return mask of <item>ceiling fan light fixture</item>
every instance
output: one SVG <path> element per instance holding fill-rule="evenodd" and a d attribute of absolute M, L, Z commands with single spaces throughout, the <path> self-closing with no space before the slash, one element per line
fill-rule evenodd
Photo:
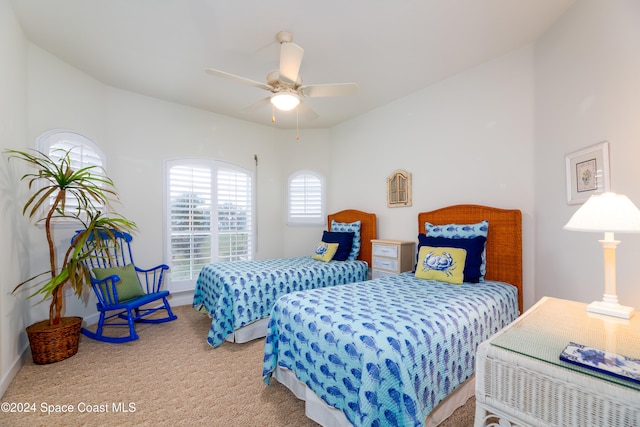
<path fill-rule="evenodd" d="M 297 107 L 300 102 L 300 100 L 298 96 L 290 92 L 282 92 L 271 96 L 270 100 L 273 105 L 278 109 L 282 111 L 289 111 Z"/>

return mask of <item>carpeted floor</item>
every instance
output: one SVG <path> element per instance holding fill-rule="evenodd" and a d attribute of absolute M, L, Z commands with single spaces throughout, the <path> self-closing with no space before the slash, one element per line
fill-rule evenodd
<path fill-rule="evenodd" d="M 69 359 L 51 365 L 36 365 L 30 360 L 20 371 L 0 401 L 4 403 L 15 403 L 14 409 L 22 409 L 21 413 L 0 412 L 0 426 L 98 426 L 113 425 L 160 426 L 318 426 L 304 416 L 304 403 L 275 380 L 268 388 L 262 380 L 263 339 L 244 344 L 224 344 L 215 350 L 205 342 L 210 320 L 187 305 L 174 308 L 179 320 L 163 324 L 141 324 L 136 327 L 141 339 L 125 344 L 111 344 L 94 341 L 82 336 L 78 353 Z M 472 427 L 475 402 L 471 399 L 443 423 L 442 427 Z"/>

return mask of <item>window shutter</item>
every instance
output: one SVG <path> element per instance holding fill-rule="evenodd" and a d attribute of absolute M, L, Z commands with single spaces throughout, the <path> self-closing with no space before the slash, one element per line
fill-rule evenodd
<path fill-rule="evenodd" d="M 103 162 L 99 154 L 89 147 L 84 145 L 78 145 L 78 141 L 61 140 L 50 146 L 49 153 L 50 157 L 55 161 L 60 160 L 65 152 L 71 149 L 70 156 L 72 166 L 74 169 L 78 169 L 89 166 L 98 166 L 94 169 L 95 173 L 102 172 Z"/>
<path fill-rule="evenodd" d="M 251 200 L 252 202 L 251 177 L 247 174 L 228 167 L 221 167 L 218 171 L 217 189 L 218 223 L 218 260 L 224 261 L 247 260 L 251 259 L 252 217 Z"/>
<path fill-rule="evenodd" d="M 251 260 L 253 255 L 252 175 L 243 168 L 217 161 L 201 159 L 168 160 L 166 170 L 166 181 L 167 242 L 166 252 L 171 264 L 171 286 L 174 291 L 193 289 L 201 269 L 212 262 L 222 261 Z"/>
<path fill-rule="evenodd" d="M 94 142 L 82 135 L 74 132 L 63 130 L 53 130 L 40 135 L 37 140 L 37 150 L 46 154 L 55 162 L 59 161 L 68 151 L 71 162 L 71 167 L 75 170 L 92 166 L 91 173 L 100 176 L 104 176 L 106 167 L 106 157 Z M 78 207 L 77 200 L 72 196 L 68 196 L 65 202 L 65 212 L 72 214 L 76 212 Z M 69 222 L 75 223 L 75 221 L 58 218 L 54 221 L 58 224 L 63 224 Z M 93 201 L 97 209 L 105 208 L 106 207 Z M 53 196 L 48 199 L 50 204 L 54 203 L 55 198 Z"/>
<path fill-rule="evenodd" d="M 176 165 L 170 169 L 169 187 L 170 209 L 169 215 L 170 219 L 172 279 L 177 281 L 195 279 L 201 268 L 212 261 L 211 202 L 211 178 L 212 172 L 210 167 L 202 166 Z"/>
<path fill-rule="evenodd" d="M 324 195 L 323 180 L 315 174 L 302 172 L 295 174 L 288 180 L 288 207 L 287 220 L 289 224 L 314 224 L 323 225 L 325 220 Z"/>

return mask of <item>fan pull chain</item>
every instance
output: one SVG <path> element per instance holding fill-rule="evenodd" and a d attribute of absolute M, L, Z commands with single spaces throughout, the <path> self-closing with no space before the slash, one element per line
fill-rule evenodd
<path fill-rule="evenodd" d="M 254 176 L 255 182 L 255 194 L 258 194 L 258 155 L 254 153 L 255 167 L 255 178 Z M 259 240 L 258 238 L 259 234 L 258 225 L 258 221 L 256 221 L 255 224 L 255 251 L 258 251 L 259 244 Z M 255 212 L 256 218 L 260 217 L 259 216 L 258 213 L 258 207 L 256 203 Z"/>
<path fill-rule="evenodd" d="M 272 123 L 275 123 L 275 107 L 272 103 Z"/>
<path fill-rule="evenodd" d="M 299 133 L 299 124 L 298 126 L 299 118 L 299 104 L 296 108 L 296 140 L 298 141 L 300 140 Z"/>

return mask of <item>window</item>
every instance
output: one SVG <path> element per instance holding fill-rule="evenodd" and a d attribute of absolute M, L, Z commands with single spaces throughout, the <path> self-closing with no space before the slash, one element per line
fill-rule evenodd
<path fill-rule="evenodd" d="M 251 210 L 252 206 L 251 175 L 236 168 L 226 167 L 219 167 L 217 173 L 217 180 L 218 256 L 217 261 L 225 261 L 248 260 L 252 258 L 252 241 L 251 237 L 252 223 Z"/>
<path fill-rule="evenodd" d="M 91 172 L 95 174 L 103 174 L 106 167 L 106 158 L 104 154 L 94 142 L 88 138 L 78 133 L 66 130 L 53 130 L 42 134 L 37 138 L 36 145 L 37 150 L 47 155 L 54 161 L 60 160 L 68 151 L 72 167 L 76 170 L 86 167 L 95 167 Z M 77 207 L 77 201 L 72 196 L 68 196 L 66 202 L 65 211 L 72 213 Z M 71 220 L 57 219 L 57 223 L 71 222 Z M 54 202 L 52 197 L 50 203 Z"/>
<path fill-rule="evenodd" d="M 170 260 L 171 272 L 172 290 L 176 291 L 193 289 L 201 269 L 209 263 L 219 261 L 251 260 L 253 256 L 253 207 L 252 174 L 243 168 L 227 163 L 204 159 L 181 159 L 168 161 L 166 165 L 166 189 L 165 194 L 166 228 L 166 259 Z"/>
<path fill-rule="evenodd" d="M 325 225 L 325 190 L 324 179 L 321 175 L 311 171 L 299 171 L 294 173 L 288 178 L 287 185 L 287 224 L 292 225 Z"/>

